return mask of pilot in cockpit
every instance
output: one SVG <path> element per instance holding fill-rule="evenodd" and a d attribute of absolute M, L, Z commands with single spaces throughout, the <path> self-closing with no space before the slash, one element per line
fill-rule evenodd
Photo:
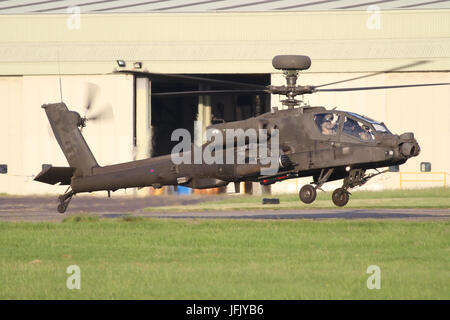
<path fill-rule="evenodd" d="M 366 125 L 364 125 L 362 126 L 362 130 L 359 134 L 359 137 L 363 140 L 371 140 L 370 128 Z"/>
<path fill-rule="evenodd" d="M 336 134 L 336 124 L 333 124 L 332 122 L 334 117 L 333 114 L 326 114 L 323 119 L 323 120 L 321 124 L 321 128 L 322 134 L 327 135 L 332 135 Z"/>
<path fill-rule="evenodd" d="M 361 123 L 358 122 L 350 118 L 346 118 L 345 122 L 344 123 L 343 132 L 350 135 L 360 138 L 362 140 L 369 141 L 367 140 L 372 140 L 372 136 L 371 134 L 370 127 L 365 124 Z"/>
<path fill-rule="evenodd" d="M 350 118 L 346 118 L 346 120 L 344 123 L 343 132 L 346 133 L 351 134 L 353 135 L 356 131 L 357 133 L 357 128 L 359 127 L 358 123 L 354 120 Z"/>

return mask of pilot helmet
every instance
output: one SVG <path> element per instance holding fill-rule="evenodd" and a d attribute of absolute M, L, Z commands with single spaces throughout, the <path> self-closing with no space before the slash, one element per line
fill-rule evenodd
<path fill-rule="evenodd" d="M 367 125 L 363 125 L 362 127 L 365 131 L 369 131 L 370 129 Z"/>
<path fill-rule="evenodd" d="M 324 117 L 324 121 L 328 121 L 330 122 L 332 121 L 334 117 L 333 118 L 333 114 L 329 113 L 327 114 L 325 114 Z"/>

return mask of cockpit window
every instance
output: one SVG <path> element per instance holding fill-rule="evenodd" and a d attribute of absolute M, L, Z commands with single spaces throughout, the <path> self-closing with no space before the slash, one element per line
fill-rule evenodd
<path fill-rule="evenodd" d="M 384 124 L 374 120 L 358 114 L 351 112 L 346 112 L 350 115 L 358 119 L 368 122 L 373 125 L 373 126 L 377 132 L 390 133 L 390 132 Z"/>
<path fill-rule="evenodd" d="M 314 116 L 314 120 L 321 133 L 324 135 L 336 135 L 338 131 L 339 117 L 339 115 L 335 113 L 321 113 Z"/>
<path fill-rule="evenodd" d="M 345 117 L 345 119 L 343 127 L 343 133 L 353 136 L 361 140 L 366 141 L 372 141 L 375 139 L 374 136 L 373 129 L 366 124 L 360 121 L 358 121 L 348 117 Z"/>
<path fill-rule="evenodd" d="M 385 132 L 389 133 L 389 131 L 386 127 L 385 125 L 377 123 L 373 123 L 373 125 L 376 131 L 381 132 Z"/>
<path fill-rule="evenodd" d="M 346 112 L 350 115 L 358 119 L 359 119 L 372 123 L 377 121 L 374 120 L 361 115 L 351 112 Z"/>

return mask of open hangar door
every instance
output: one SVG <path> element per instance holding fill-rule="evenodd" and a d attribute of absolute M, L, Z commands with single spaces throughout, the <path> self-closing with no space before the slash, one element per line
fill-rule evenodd
<path fill-rule="evenodd" d="M 182 79 L 148 78 L 150 98 L 149 109 L 150 116 L 148 120 L 150 124 L 151 132 L 149 136 L 149 156 L 154 157 L 169 154 L 178 141 L 171 141 L 172 132 L 179 128 L 187 129 L 191 135 L 191 142 L 194 143 L 194 121 L 202 121 L 202 132 L 208 126 L 215 123 L 242 120 L 270 111 L 270 95 L 266 94 L 255 95 L 251 94 L 221 95 L 200 96 L 196 95 L 186 96 L 158 96 L 159 93 L 223 89 L 213 84 L 200 84 Z M 190 74 L 185 76 L 198 77 L 260 85 L 270 85 L 271 74 Z M 245 184 L 241 189 L 247 193 L 253 193 L 253 184 L 250 182 Z M 226 191 L 225 187 L 220 191 Z"/>
<path fill-rule="evenodd" d="M 202 121 L 205 127 L 212 123 L 225 121 L 228 122 L 246 119 L 270 111 L 270 99 L 269 95 L 254 95 L 250 94 L 228 95 L 196 96 L 172 97 L 161 97 L 153 94 L 171 92 L 206 90 L 212 90 L 216 89 L 214 85 L 206 87 L 205 85 L 192 84 L 179 81 L 169 81 L 153 80 L 151 83 L 151 123 L 153 135 L 151 157 L 169 154 L 177 142 L 170 141 L 171 135 L 174 130 L 178 128 L 185 128 L 191 133 L 192 143 L 194 138 L 194 121 Z M 270 74 L 219 74 L 197 75 L 193 74 L 188 76 L 196 76 L 207 78 L 263 85 L 270 85 Z"/>

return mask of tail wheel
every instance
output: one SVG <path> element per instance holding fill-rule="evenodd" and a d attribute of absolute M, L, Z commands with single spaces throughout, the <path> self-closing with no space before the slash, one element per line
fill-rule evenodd
<path fill-rule="evenodd" d="M 63 213 L 66 211 L 67 207 L 65 204 L 62 203 L 57 206 L 57 211 L 62 214 Z"/>
<path fill-rule="evenodd" d="M 308 184 L 309 185 L 305 185 L 300 189 L 299 196 L 301 201 L 307 204 L 309 204 L 313 202 L 315 200 L 316 196 L 316 190 L 313 186 Z"/>
<path fill-rule="evenodd" d="M 332 200 L 335 205 L 341 207 L 345 206 L 348 203 L 349 199 L 349 194 L 346 190 L 342 188 L 335 189 L 332 195 Z"/>
<path fill-rule="evenodd" d="M 57 207 L 57 211 L 62 214 L 63 213 L 66 211 L 72 198 L 75 194 L 75 192 L 74 191 L 70 191 L 58 197 L 59 204 Z M 69 190 L 70 186 L 68 189 Z"/>

